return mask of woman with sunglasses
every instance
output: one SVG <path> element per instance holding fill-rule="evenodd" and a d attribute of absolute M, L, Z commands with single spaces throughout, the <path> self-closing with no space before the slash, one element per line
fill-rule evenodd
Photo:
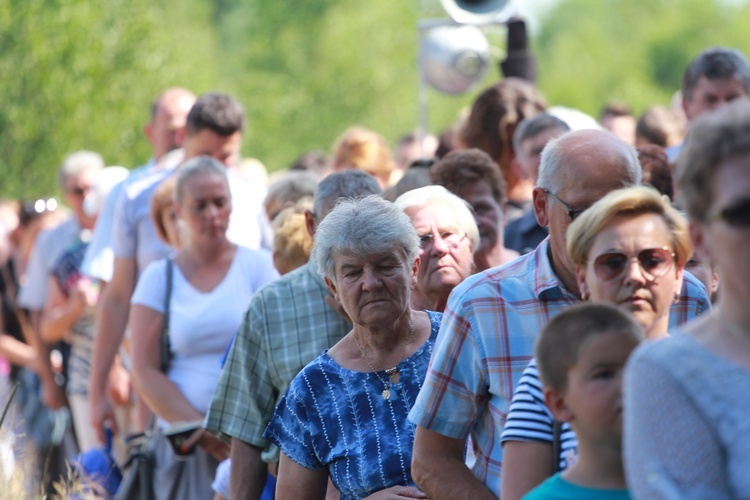
<path fill-rule="evenodd" d="M 627 477 L 635 498 L 746 498 L 750 489 L 750 317 L 750 162 L 750 102 L 744 99 L 694 120 L 678 165 L 678 195 L 690 218 L 691 234 L 697 253 L 717 265 L 722 274 L 722 292 L 714 311 L 668 339 L 642 346 L 632 356 L 625 374 L 625 432 L 624 453 Z"/>
<path fill-rule="evenodd" d="M 611 302 L 629 311 L 643 327 L 650 341 L 667 335 L 671 309 L 678 299 L 682 284 L 684 266 L 692 253 L 686 220 L 653 187 L 637 186 L 613 191 L 586 210 L 569 227 L 567 235 L 568 251 L 576 268 L 576 276 L 583 300 Z M 517 386 L 501 441 L 504 447 L 502 487 L 502 499 L 519 498 L 556 471 L 569 467 L 576 458 L 577 442 L 574 432 L 566 422 L 556 428 L 552 415 L 545 405 L 535 360 L 532 360 Z M 675 321 L 685 321 L 686 317 L 674 311 Z"/>

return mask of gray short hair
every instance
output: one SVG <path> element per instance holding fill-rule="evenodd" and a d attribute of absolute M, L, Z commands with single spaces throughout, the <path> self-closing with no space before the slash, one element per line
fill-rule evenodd
<path fill-rule="evenodd" d="M 544 149 L 541 156 L 537 186 L 553 192 L 559 191 L 558 178 L 558 173 L 560 169 L 565 168 L 564 162 L 570 159 L 566 157 L 565 144 L 576 132 L 568 132 L 556 138 L 551 139 L 547 144 Z M 606 132 L 617 142 L 623 155 L 624 165 L 627 169 L 629 183 L 635 185 L 641 184 L 642 180 L 642 169 L 639 160 L 637 150 L 632 146 L 626 143 L 612 134 Z"/>
<path fill-rule="evenodd" d="M 320 181 L 315 192 L 312 211 L 314 216 L 317 220 L 321 220 L 326 216 L 326 212 L 341 198 L 357 198 L 372 195 L 381 194 L 382 190 L 374 177 L 360 170 L 353 170 L 345 170 L 330 174 Z"/>
<path fill-rule="evenodd" d="M 408 216 L 393 204 L 376 195 L 371 195 L 360 199 L 342 199 L 318 226 L 315 233 L 314 244 L 311 257 L 321 275 L 331 280 L 335 279 L 335 259 L 339 254 L 372 255 L 395 250 L 403 254 L 409 265 L 415 260 L 420 250 L 419 239 Z"/>
<path fill-rule="evenodd" d="M 444 204 L 450 207 L 454 212 L 461 228 L 467 235 L 472 244 L 472 248 L 475 252 L 479 246 L 480 239 L 477 225 L 473 214 L 466 201 L 457 196 L 441 186 L 428 186 L 409 191 L 398 197 L 394 203 L 398 208 L 406 213 L 410 209 L 416 209 L 430 206 L 438 204 Z"/>
<path fill-rule="evenodd" d="M 183 198 L 185 184 L 194 177 L 206 174 L 214 174 L 220 176 L 229 189 L 228 178 L 226 168 L 223 164 L 214 158 L 209 156 L 200 156 L 191 159 L 184 163 L 179 169 L 177 173 L 176 183 L 174 193 L 174 199 L 180 204 Z M 231 191 L 229 194 L 231 200 Z"/>
<path fill-rule="evenodd" d="M 683 95 L 689 102 L 692 98 L 692 93 L 701 77 L 711 80 L 724 79 L 736 79 L 741 82 L 746 94 L 750 95 L 750 66 L 747 59 L 739 50 L 725 47 L 714 47 L 703 51 L 691 61 L 683 73 L 682 90 Z"/>
<path fill-rule="evenodd" d="M 66 180 L 70 177 L 77 176 L 86 171 L 101 171 L 105 166 L 104 160 L 100 154 L 92 151 L 82 150 L 73 153 L 69 155 L 64 159 L 62 164 L 58 171 L 58 181 L 61 187 L 65 187 Z"/>

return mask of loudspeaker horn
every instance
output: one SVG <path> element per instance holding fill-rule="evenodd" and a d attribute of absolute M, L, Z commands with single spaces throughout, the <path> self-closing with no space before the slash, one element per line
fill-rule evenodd
<path fill-rule="evenodd" d="M 503 22 L 510 16 L 510 12 L 513 0 L 441 0 L 441 4 L 445 10 L 454 21 L 465 24 L 482 24 L 494 22 Z"/>

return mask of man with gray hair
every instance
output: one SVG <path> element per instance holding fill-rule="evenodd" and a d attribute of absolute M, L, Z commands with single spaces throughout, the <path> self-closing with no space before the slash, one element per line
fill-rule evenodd
<path fill-rule="evenodd" d="M 267 463 L 275 465 L 279 458 L 279 452 L 262 435 L 273 414 L 273 410 L 290 382 L 306 364 L 340 340 L 351 328 L 351 323 L 345 320 L 331 298 L 324 282 L 309 262 L 258 291 L 252 299 L 229 354 L 205 422 L 205 427 L 231 438 L 231 499 L 260 498 L 266 479 Z M 381 192 L 377 181 L 370 175 L 358 170 L 346 170 L 326 176 L 319 184 L 314 197 L 312 210 L 305 213 L 308 231 L 313 235 L 316 227 L 341 198 L 356 198 Z"/>
<path fill-rule="evenodd" d="M 449 299 L 424 386 L 410 414 L 410 420 L 418 426 L 415 439 L 412 472 L 417 485 L 433 500 L 443 498 L 499 498 L 503 454 L 500 438 L 515 387 L 532 356 L 534 344 L 540 330 L 556 313 L 581 300 L 573 263 L 566 251 L 566 233 L 569 225 L 583 211 L 612 190 L 641 182 L 641 170 L 635 149 L 609 132 L 594 130 L 581 130 L 566 134 L 549 142 L 542 155 L 539 179 L 533 193 L 534 210 L 540 224 L 548 227 L 550 235 L 535 250 L 504 266 L 470 277 L 457 287 Z M 680 298 L 689 307 L 710 307 L 705 289 L 693 279 L 690 284 L 686 273 L 686 285 L 692 288 Z M 464 451 L 469 435 L 473 445 L 473 463 L 464 464 Z"/>
<path fill-rule="evenodd" d="M 49 347 L 42 341 L 39 331 L 41 315 L 46 300 L 48 283 L 53 269 L 66 249 L 75 243 L 89 238 L 95 219 L 86 213 L 83 206 L 86 196 L 93 186 L 100 170 L 104 168 L 104 161 L 98 153 L 83 150 L 71 154 L 65 158 L 58 172 L 58 180 L 66 205 L 73 211 L 69 217 L 53 228 L 41 232 L 37 237 L 27 268 L 27 279 L 19 291 L 18 305 L 30 311 L 30 320 L 31 332 L 39 360 L 39 376 L 42 383 L 42 400 L 50 409 L 57 409 L 65 404 L 62 388 L 55 383 L 49 360 Z"/>
<path fill-rule="evenodd" d="M 704 113 L 715 109 L 738 98 L 750 95 L 750 65 L 747 59 L 739 50 L 725 47 L 714 47 L 705 50 L 693 59 L 684 71 L 682 81 L 682 107 L 689 122 Z M 674 161 L 682 148 L 682 143 L 665 149 L 670 161 Z"/>

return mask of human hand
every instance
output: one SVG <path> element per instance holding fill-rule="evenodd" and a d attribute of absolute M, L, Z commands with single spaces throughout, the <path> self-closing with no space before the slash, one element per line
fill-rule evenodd
<path fill-rule="evenodd" d="M 427 495 L 417 488 L 408 486 L 394 486 L 377 492 L 365 498 L 365 500 L 389 500 L 394 499 L 394 500 L 407 498 L 428 499 Z"/>
<path fill-rule="evenodd" d="M 90 414 L 91 424 L 95 431 L 98 439 L 100 443 L 105 444 L 107 441 L 105 429 L 109 429 L 113 435 L 117 435 L 119 431 L 114 414 L 114 411 L 111 403 L 106 395 L 102 393 L 101 394 L 96 391 L 89 391 Z"/>
<path fill-rule="evenodd" d="M 231 446 L 202 428 L 195 431 L 185 442 L 181 448 L 186 452 L 198 444 L 204 451 L 220 462 L 230 457 Z"/>
<path fill-rule="evenodd" d="M 120 364 L 116 363 L 112 368 L 108 379 L 107 394 L 115 406 L 126 406 L 130 404 L 132 389 L 130 373 Z"/>
<path fill-rule="evenodd" d="M 66 405 L 67 401 L 62 387 L 56 384 L 52 378 L 46 381 L 42 379 L 42 391 L 41 395 L 43 404 L 52 410 L 56 410 Z"/>

